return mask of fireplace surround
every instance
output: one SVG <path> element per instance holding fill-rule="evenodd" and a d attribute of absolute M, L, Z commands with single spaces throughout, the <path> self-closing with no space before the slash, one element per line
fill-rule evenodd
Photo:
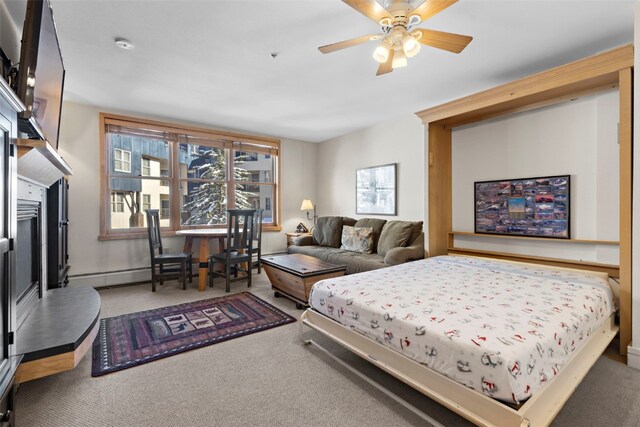
<path fill-rule="evenodd" d="M 18 328 L 35 307 L 42 296 L 46 282 L 44 277 L 46 258 L 46 241 L 45 218 L 46 212 L 43 208 L 46 204 L 46 188 L 23 178 L 18 178 L 17 212 L 16 255 L 16 280 L 15 284 L 16 306 L 16 321 Z"/>

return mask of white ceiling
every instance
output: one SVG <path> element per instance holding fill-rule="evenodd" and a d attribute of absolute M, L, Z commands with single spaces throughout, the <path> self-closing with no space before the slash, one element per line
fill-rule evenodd
<path fill-rule="evenodd" d="M 572 0 L 462 0 L 419 26 L 474 36 L 472 43 L 459 55 L 426 47 L 406 67 L 376 78 L 377 63 L 371 58 L 374 42 L 323 56 L 316 47 L 378 31 L 376 24 L 338 0 L 186 1 L 120 1 L 52 0 L 66 70 L 65 99 L 98 106 L 275 136 L 319 142 L 392 118 L 410 113 L 633 41 L 633 0 L 576 1 Z M 135 49 L 127 52 L 114 46 L 115 37 L 125 37 L 135 44 Z M 271 52 L 279 52 L 276 60 L 270 57 Z"/>

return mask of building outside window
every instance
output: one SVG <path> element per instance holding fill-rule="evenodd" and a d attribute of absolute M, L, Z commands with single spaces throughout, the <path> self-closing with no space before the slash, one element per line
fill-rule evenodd
<path fill-rule="evenodd" d="M 150 176 L 151 174 L 151 159 L 142 157 L 142 176 Z"/>
<path fill-rule="evenodd" d="M 170 203 L 169 196 L 167 195 L 160 195 L 160 210 L 159 215 L 160 219 L 169 219 L 170 217 Z"/>
<path fill-rule="evenodd" d="M 113 152 L 114 166 L 114 170 L 120 172 L 131 173 L 131 153 L 132 152 L 116 148 L 115 148 Z"/>
<path fill-rule="evenodd" d="M 124 198 L 122 193 L 119 193 L 115 192 L 111 194 L 111 211 L 114 213 L 120 213 L 124 212 Z"/>
<path fill-rule="evenodd" d="M 147 210 L 151 209 L 151 195 L 149 194 L 143 194 L 142 199 L 143 207 L 143 211 L 147 211 Z"/>
<path fill-rule="evenodd" d="M 101 199 L 101 207 L 106 202 L 112 205 L 101 224 L 101 238 L 114 234 L 119 238 L 140 237 L 145 233 L 146 219 L 144 212 L 149 209 L 160 209 L 160 227 L 171 230 L 202 226 L 225 226 L 227 208 L 254 208 L 267 207 L 263 213 L 264 230 L 279 229 L 278 206 L 278 164 L 279 141 L 267 138 L 258 138 L 212 130 L 210 135 L 201 129 L 192 132 L 188 128 L 143 121 L 119 117 L 111 119 L 106 115 L 100 115 L 106 136 L 102 141 L 103 154 L 113 159 L 112 167 L 102 171 L 102 183 L 109 188 L 108 197 Z"/>

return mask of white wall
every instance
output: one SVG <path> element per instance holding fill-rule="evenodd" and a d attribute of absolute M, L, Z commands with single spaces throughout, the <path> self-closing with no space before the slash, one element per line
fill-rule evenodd
<path fill-rule="evenodd" d="M 135 115 L 137 114 L 102 109 L 77 103 L 65 102 L 63 108 L 59 149 L 60 153 L 73 168 L 75 174 L 70 178 L 69 231 L 69 242 L 71 273 L 71 284 L 100 286 L 146 280 L 151 276 L 148 269 L 150 263 L 147 239 L 137 239 L 106 241 L 98 241 L 99 229 L 99 170 L 99 112 L 105 112 Z M 263 232 L 263 254 L 286 251 L 285 232 L 295 230 L 296 225 L 303 220 L 304 212 L 299 210 L 302 198 L 315 198 L 316 155 L 317 145 L 313 143 L 283 139 L 281 145 L 281 156 L 282 232 Z M 176 237 L 162 239 L 168 251 L 181 251 L 184 239 Z"/>
<path fill-rule="evenodd" d="M 374 126 L 321 143 L 318 150 L 318 172 L 316 184 L 318 215 L 336 215 L 354 217 L 374 217 L 374 215 L 355 215 L 355 202 L 356 170 L 361 168 L 392 163 L 397 163 L 397 218 L 407 220 L 424 220 L 424 198 L 425 194 L 424 177 L 424 129 L 420 120 L 415 115 L 411 114 L 383 122 Z M 383 216 L 380 218 L 393 219 L 393 217 Z"/>
<path fill-rule="evenodd" d="M 540 109 L 455 129 L 452 142 L 453 168 L 453 230 L 474 232 L 474 181 L 571 174 L 571 237 L 577 239 L 618 241 L 619 235 L 619 184 L 617 171 L 619 170 L 618 120 L 619 103 L 616 90 Z M 456 237 L 455 246 L 497 251 L 617 264 L 619 253 L 617 246 L 567 243 L 559 241 L 512 240 L 475 236 L 471 237 Z"/>
<path fill-rule="evenodd" d="M 5 0 L 0 0 L 0 46 L 9 58 L 14 64 L 19 62 L 21 43 L 22 24 L 16 25 L 11 18 Z M 26 1 L 23 6 L 26 11 Z"/>

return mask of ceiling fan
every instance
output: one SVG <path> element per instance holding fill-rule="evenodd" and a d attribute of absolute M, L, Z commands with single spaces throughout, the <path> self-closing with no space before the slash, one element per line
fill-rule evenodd
<path fill-rule="evenodd" d="M 422 44 L 459 54 L 473 39 L 469 36 L 415 27 L 420 23 L 425 21 L 458 1 L 459 0 L 427 0 L 414 9 L 407 0 L 385 0 L 385 8 L 375 0 L 341 0 L 354 9 L 373 20 L 381 26 L 382 34 L 371 34 L 319 47 L 322 53 L 329 53 L 368 42 L 382 40 L 373 53 L 373 58 L 380 63 L 376 75 L 390 73 L 393 69 L 407 66 L 407 59 L 416 55 L 420 50 Z"/>

